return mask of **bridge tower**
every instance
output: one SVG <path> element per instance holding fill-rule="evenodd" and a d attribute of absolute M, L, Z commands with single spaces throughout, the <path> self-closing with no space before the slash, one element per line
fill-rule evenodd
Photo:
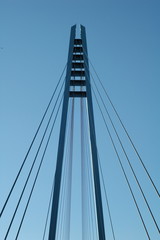
<path fill-rule="evenodd" d="M 71 27 L 69 49 L 67 67 L 65 82 L 65 86 L 63 103 L 62 112 L 61 123 L 58 148 L 56 168 L 52 204 L 50 224 L 49 233 L 49 240 L 56 240 L 56 234 L 58 214 L 59 206 L 60 192 L 62 177 L 62 173 L 65 143 L 66 131 L 66 126 L 68 110 L 69 98 L 86 98 L 88 113 L 90 143 L 92 160 L 94 189 L 96 214 L 98 229 L 98 234 L 99 240 L 105 240 L 104 218 L 103 216 L 102 199 L 101 192 L 99 171 L 97 150 L 95 129 L 93 109 L 92 97 L 90 81 L 90 76 L 89 67 L 87 46 L 86 37 L 86 31 L 84 26 L 80 25 L 80 37 L 76 38 L 76 25 Z"/>

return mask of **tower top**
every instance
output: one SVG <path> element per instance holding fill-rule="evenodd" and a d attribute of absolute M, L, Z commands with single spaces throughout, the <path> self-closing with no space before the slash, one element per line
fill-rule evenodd
<path fill-rule="evenodd" d="M 77 39 L 81 39 L 82 37 L 81 38 L 82 30 L 83 28 L 85 31 L 85 27 L 83 25 L 79 24 L 76 24 L 72 26 L 71 29 L 74 29 L 75 33 L 75 38 Z"/>

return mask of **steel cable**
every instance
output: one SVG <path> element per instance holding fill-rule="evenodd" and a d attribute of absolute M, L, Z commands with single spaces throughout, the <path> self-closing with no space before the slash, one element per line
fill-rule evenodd
<path fill-rule="evenodd" d="M 5 236 L 4 240 L 6 240 L 6 239 L 8 235 L 14 219 L 19 206 L 25 190 L 30 177 L 34 166 L 36 162 L 36 160 L 42 145 L 44 139 L 50 123 L 55 109 L 62 90 L 62 88 L 64 84 L 64 81 L 62 85 L 59 93 L 54 106 L 51 114 L 46 127 L 40 143 L 37 151 L 33 162 L 30 169 L 29 173 L 26 180 L 22 191 L 19 199 L 17 204 L 13 215 L 10 223 Z"/>
<path fill-rule="evenodd" d="M 65 209 L 64 220 L 64 224 L 63 239 L 69 240 L 70 238 L 70 224 L 71 206 L 71 194 L 72 176 L 72 171 L 73 153 L 73 139 L 74 121 L 74 98 L 72 98 L 71 101 L 71 107 L 70 122 L 68 123 L 69 127 L 68 134 L 68 141 L 66 160 L 66 173 L 65 186 L 66 184 L 65 190 L 66 188 L 65 195 Z"/>
<path fill-rule="evenodd" d="M 85 137 L 86 130 L 86 126 L 84 117 L 84 100 L 82 97 L 80 102 L 81 116 L 81 183 L 82 201 L 82 239 L 86 240 L 93 239 L 92 235 L 91 237 L 91 232 L 93 235 L 93 232 L 91 228 L 91 224 L 89 220 L 89 207 L 88 198 L 89 200 L 88 193 L 89 193 L 88 188 L 88 184 L 89 184 L 86 166 L 86 161 L 88 161 L 87 155 L 86 150 L 87 152 L 87 143 L 88 143 L 86 135 Z M 90 228 L 91 230 L 88 229 Z M 82 92 L 82 89 L 81 90 Z"/>
<path fill-rule="evenodd" d="M 45 224 L 43 235 L 43 236 L 42 240 L 45 240 L 46 231 L 49 217 L 49 212 L 50 214 L 52 200 L 54 188 L 54 178 L 53 181 L 50 195 L 48 207 L 46 219 Z M 55 179 L 55 175 L 54 173 L 54 177 Z"/>
<path fill-rule="evenodd" d="M 89 123 L 90 131 L 92 132 L 91 136 L 91 140 L 94 146 L 94 150 L 92 149 L 95 153 L 94 157 L 93 155 L 92 157 L 95 159 L 92 161 L 93 165 L 94 187 L 95 185 L 96 209 L 97 213 L 98 227 L 99 235 L 103 234 L 102 235 L 105 240 L 105 233 L 104 224 L 103 211 L 101 195 L 100 182 L 99 175 L 98 162 L 96 148 L 96 137 L 94 127 L 95 129 L 94 122 L 94 118 L 92 112 L 92 95 L 90 87 L 90 76 L 89 72 L 88 59 L 85 59 L 84 63 L 85 67 L 84 67 L 86 72 L 87 82 L 86 88 L 87 87 L 88 87 L 87 94 L 88 92 L 89 96 L 87 99 L 89 103 L 91 108 L 89 112 L 89 117 L 90 125 Z M 93 135 L 93 139 L 92 137 Z M 95 140 L 93 140 L 94 138 Z"/>
<path fill-rule="evenodd" d="M 148 177 L 152 185 L 155 190 L 155 191 L 160 198 L 160 194 L 151 176 L 140 155 L 138 151 L 129 134 L 118 113 L 106 90 L 102 83 L 102 82 L 95 69 L 93 65 L 85 52 L 84 52 L 90 63 L 100 83 L 102 88 L 103 88 L 104 91 L 106 96 L 107 96 L 107 98 L 111 105 L 119 121 L 127 136 L 137 156 L 140 161 L 140 162 Z M 92 77 L 92 74 L 91 75 Z"/>
<path fill-rule="evenodd" d="M 129 181 L 124 168 L 120 157 L 119 155 L 116 147 L 111 134 L 106 121 L 104 115 L 100 106 L 97 98 L 96 95 L 94 95 L 98 106 L 100 111 L 106 127 L 108 133 L 113 146 L 114 150 L 116 154 L 121 167 L 123 173 L 125 178 L 131 194 L 136 207 L 140 218 L 146 233 L 147 237 L 149 240 L 151 239 L 149 234 L 145 223 L 140 210 L 134 194 Z"/>
<path fill-rule="evenodd" d="M 54 97 L 60 83 L 63 75 L 66 68 L 66 64 L 65 67 L 63 70 L 58 82 L 54 91 L 48 104 L 44 114 L 41 120 L 34 136 L 27 152 L 25 156 L 21 166 L 15 179 L 13 184 L 11 188 L 4 204 L 0 213 L 0 217 L 1 217 L 9 200 L 12 193 L 19 177 L 26 161 L 29 154 L 33 145 L 38 134 L 43 122 L 46 115 L 48 111 Z"/>
<path fill-rule="evenodd" d="M 97 217 L 96 206 L 95 193 L 93 174 L 93 167 L 91 159 L 92 159 L 91 146 L 90 140 L 89 121 L 87 103 L 86 101 L 85 103 L 85 120 L 84 139 L 84 143 L 86 147 L 86 167 L 87 175 L 88 189 L 88 206 L 90 210 L 90 231 L 92 234 L 92 238 L 90 239 L 98 239 L 98 234 Z"/>
<path fill-rule="evenodd" d="M 114 229 L 113 224 L 111 213 L 109 201 L 107 191 L 105 185 L 105 183 L 103 174 L 100 158 L 98 153 L 98 155 L 99 165 L 101 177 L 102 179 L 103 188 L 104 188 L 105 197 L 107 205 L 108 213 L 111 227 L 113 239 L 116 240 L 115 233 Z"/>
<path fill-rule="evenodd" d="M 88 220 L 89 216 L 88 207 L 88 198 L 87 193 L 88 193 L 87 189 L 88 185 L 86 169 L 86 144 L 84 134 L 86 130 L 85 128 L 84 117 L 84 102 L 82 97 L 80 101 L 81 119 L 81 183 L 82 201 L 82 239 L 84 239 L 85 240 L 90 238 L 89 232 L 88 230 L 89 226 L 89 222 Z M 82 92 L 82 88 L 81 86 L 81 90 Z"/>
<path fill-rule="evenodd" d="M 101 100 L 106 112 L 109 119 L 116 135 L 121 147 L 124 154 L 126 158 L 133 175 L 141 193 L 146 204 L 151 216 L 158 231 L 160 234 L 160 230 L 156 220 L 154 216 L 150 206 L 145 195 L 140 183 L 138 179 L 131 163 L 127 153 L 120 138 L 118 133 L 113 122 L 109 113 L 102 98 L 102 97 L 96 84 L 94 80 L 94 82 L 95 86 Z M 92 89 L 94 93 L 95 96 L 95 92 L 93 88 Z"/>
<path fill-rule="evenodd" d="M 24 219 L 25 216 L 30 202 L 33 192 L 34 188 L 36 184 L 39 173 L 44 159 L 48 145 L 50 141 L 51 136 L 55 125 L 60 108 L 62 101 L 62 97 L 58 107 L 55 117 L 53 124 L 52 123 L 52 128 L 51 128 L 49 136 L 44 150 L 40 163 L 37 171 L 36 176 L 34 180 L 32 188 L 27 202 L 23 215 L 21 220 L 20 225 L 17 232 L 15 240 L 17 240 L 22 226 Z"/>
<path fill-rule="evenodd" d="M 67 184 L 67 176 L 69 175 L 67 171 L 68 171 L 69 150 L 70 142 L 71 125 L 71 112 L 70 105 L 69 103 L 69 108 L 68 112 L 70 112 L 70 114 L 67 115 L 70 116 L 70 119 L 68 116 L 67 119 L 67 128 L 66 126 L 67 131 L 66 140 L 67 140 L 65 150 L 65 154 L 64 156 L 65 160 L 63 164 L 63 170 L 62 168 L 63 173 L 62 176 L 62 180 L 60 194 L 60 200 L 59 207 L 58 220 L 56 234 L 56 238 L 60 240 L 63 239 L 64 234 L 65 236 L 65 231 L 66 225 L 65 227 L 66 217 L 66 211 L 65 213 L 67 202 L 66 202 Z"/>

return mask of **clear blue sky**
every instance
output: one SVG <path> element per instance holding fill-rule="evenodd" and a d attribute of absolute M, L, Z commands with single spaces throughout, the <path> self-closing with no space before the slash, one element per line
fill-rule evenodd
<path fill-rule="evenodd" d="M 36 128 L 67 60 L 70 27 L 78 22 L 86 27 L 87 35 L 89 56 L 105 86 L 108 90 L 109 94 L 126 126 L 158 188 L 160 189 L 159 175 L 160 165 L 160 126 L 159 92 L 160 86 L 160 43 L 160 0 L 119 0 L 81 1 L 21 0 L 0 0 L 0 132 L 0 207 L 2 205 L 29 145 Z M 114 154 L 110 149 L 111 146 L 108 139 L 98 143 L 102 157 L 105 178 L 108 183 L 109 196 L 115 225 L 115 230 L 118 240 L 147 239 L 144 232 L 129 194 Z M 48 163 L 42 171 L 37 189 L 30 206 L 27 217 L 24 223 L 20 240 L 36 240 L 41 238 L 54 168 L 56 152 L 53 146 L 48 154 Z M 137 170 L 156 217 L 160 225 L 159 208 L 159 203 L 141 168 L 137 166 Z M 4 237 L 11 210 L 14 205 L 16 193 L 5 214 L 4 220 L 0 218 L 0 240 Z M 159 240 L 160 238 L 156 231 L 140 197 L 139 201 L 153 240 Z M 98 111 L 95 111 L 97 126 L 97 139 L 104 130 L 99 118 Z M 113 240 L 109 229 L 106 239 Z M 7 239 L 14 240 L 14 227 L 13 232 Z M 77 238 L 77 234 L 72 233 L 72 239 Z M 53 141 L 54 147 L 56 141 L 56 137 Z M 58 137 L 58 130 L 54 135 Z M 50 165 L 53 164 L 53 173 Z M 105 149 L 103 153 L 102 145 Z"/>

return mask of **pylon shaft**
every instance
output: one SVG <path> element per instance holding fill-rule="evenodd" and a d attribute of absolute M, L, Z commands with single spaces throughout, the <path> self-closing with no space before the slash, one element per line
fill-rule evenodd
<path fill-rule="evenodd" d="M 70 43 L 68 57 L 67 69 L 64 96 L 61 122 L 60 133 L 58 149 L 57 160 L 55 176 L 55 182 L 53 196 L 50 225 L 49 234 L 49 240 L 55 240 L 56 238 L 56 233 L 58 214 L 59 203 L 60 193 L 61 180 L 62 172 L 63 161 L 64 151 L 65 142 L 66 128 L 67 114 L 68 110 L 69 94 L 70 83 L 71 75 L 72 54 L 73 50 L 75 35 L 75 30 L 76 26 L 71 27 Z"/>
<path fill-rule="evenodd" d="M 99 171 L 97 150 L 95 129 L 92 98 L 90 80 L 90 75 L 88 61 L 87 45 L 86 38 L 86 34 L 85 27 L 81 25 L 81 38 L 77 39 L 75 38 L 76 34 L 76 24 L 71 29 L 70 41 L 68 59 L 65 87 L 63 105 L 61 122 L 59 142 L 58 149 L 56 169 L 55 176 L 55 183 L 53 197 L 51 213 L 51 217 L 49 233 L 49 240 L 56 240 L 56 234 L 58 214 L 59 203 L 60 197 L 60 192 L 62 172 L 64 151 L 65 144 L 66 126 L 67 119 L 69 98 L 72 97 L 87 97 L 88 111 L 89 123 L 90 137 L 92 157 L 93 173 L 94 185 L 94 189 L 96 204 L 96 209 L 98 229 L 99 240 L 105 240 L 104 220 L 103 215 L 102 201 L 100 183 Z M 74 86 L 78 86 L 80 90 L 75 90 Z M 83 87 L 83 92 L 82 89 L 82 85 Z"/>

